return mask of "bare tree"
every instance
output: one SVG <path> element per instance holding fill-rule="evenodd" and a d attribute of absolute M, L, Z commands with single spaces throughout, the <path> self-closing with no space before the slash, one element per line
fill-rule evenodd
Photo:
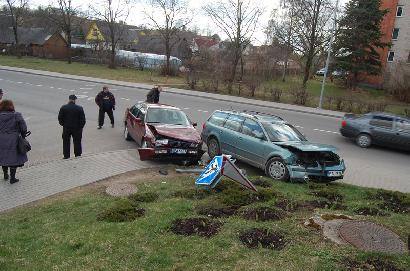
<path fill-rule="evenodd" d="M 7 11 L 6 9 L 7 15 L 11 16 L 13 32 L 15 41 L 15 49 L 18 57 L 21 57 L 21 53 L 19 49 L 19 41 L 20 43 L 18 29 L 23 23 L 24 16 L 28 8 L 28 0 L 5 0 L 7 5 Z"/>
<path fill-rule="evenodd" d="M 151 6 L 151 11 L 146 10 L 144 11 L 145 15 L 150 22 L 150 26 L 158 30 L 164 43 L 166 59 L 166 67 L 165 71 L 167 75 L 171 74 L 171 67 L 170 62 L 171 52 L 173 48 L 180 40 L 179 35 L 180 31 L 185 30 L 187 26 L 192 20 L 193 17 L 189 14 L 187 1 L 183 0 L 148 0 L 148 2 Z"/>
<path fill-rule="evenodd" d="M 124 33 L 126 32 L 127 28 L 124 22 L 126 21 L 129 15 L 130 11 L 130 4 L 129 0 L 119 0 L 115 1 L 111 0 L 103 0 L 98 4 L 93 4 L 90 9 L 95 19 L 102 21 L 108 29 L 109 42 L 110 48 L 110 61 L 109 68 L 116 68 L 115 58 L 117 45 L 123 38 Z"/>
<path fill-rule="evenodd" d="M 68 53 L 67 60 L 70 65 L 71 63 L 71 50 L 72 40 L 73 22 L 79 13 L 80 13 L 78 7 L 73 7 L 72 0 L 56 0 L 57 7 L 53 7 L 49 6 L 47 9 L 48 19 L 57 26 L 59 30 L 61 30 L 64 34 L 67 42 L 68 48 Z"/>
<path fill-rule="evenodd" d="M 232 86 L 236 76 L 237 65 L 242 58 L 244 51 L 250 43 L 259 18 L 263 11 L 261 7 L 256 5 L 252 5 L 251 0 L 226 0 L 228 1 L 219 0 L 213 4 L 208 4 L 204 6 L 204 9 L 207 14 L 214 22 L 219 29 L 227 36 L 230 43 L 232 55 L 231 68 L 228 80 L 228 90 L 231 94 Z"/>
<path fill-rule="evenodd" d="M 271 32 L 274 38 L 291 49 L 293 51 L 301 55 L 305 62 L 305 67 L 302 85 L 303 89 L 305 89 L 309 79 L 314 59 L 323 49 L 325 44 L 329 40 L 328 21 L 331 19 L 330 12 L 331 7 L 330 2 L 332 0 L 285 0 L 282 2 L 283 6 L 286 10 L 284 13 L 285 17 L 280 20 L 271 21 L 270 25 L 273 29 Z"/>

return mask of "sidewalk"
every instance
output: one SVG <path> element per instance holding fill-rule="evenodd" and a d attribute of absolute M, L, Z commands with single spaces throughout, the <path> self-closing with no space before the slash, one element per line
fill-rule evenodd
<path fill-rule="evenodd" d="M 140 161 L 135 150 L 124 150 L 118 151 L 87 155 L 79 158 L 74 158 L 66 160 L 58 160 L 29 167 L 18 170 L 17 175 L 21 182 L 12 185 L 8 182 L 0 180 L 0 212 L 38 200 L 42 199 L 55 194 L 66 191 L 70 189 L 88 184 L 113 176 L 130 171 L 150 167 L 150 163 Z"/>
<path fill-rule="evenodd" d="M 343 117 L 344 113 L 340 112 L 320 109 L 295 105 L 278 103 L 245 98 L 241 97 L 202 92 L 175 88 L 166 88 L 166 91 L 173 94 L 204 98 L 221 101 L 233 102 L 243 104 L 284 110 L 289 111 L 325 116 L 339 118 Z M 152 85 L 104 79 L 82 76 L 65 74 L 54 72 L 36 70 L 23 68 L 18 68 L 0 65 L 0 70 L 19 72 L 35 75 L 66 79 L 110 85 L 115 86 L 136 88 L 148 90 L 152 89 Z"/>

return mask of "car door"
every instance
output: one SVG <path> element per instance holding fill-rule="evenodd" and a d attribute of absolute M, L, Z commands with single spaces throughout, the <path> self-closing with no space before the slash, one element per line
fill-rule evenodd
<path fill-rule="evenodd" d="M 264 131 L 257 121 L 250 119 L 246 118 L 242 126 L 241 134 L 239 135 L 238 142 L 236 146 L 238 155 L 244 160 L 249 163 L 258 167 L 263 166 L 269 149 L 269 143 L 266 136 Z"/>
<path fill-rule="evenodd" d="M 397 135 L 393 129 L 393 125 L 394 121 L 393 117 L 387 116 L 374 115 L 370 121 L 370 129 L 372 138 L 374 142 L 375 143 L 381 145 L 390 146 L 394 146 L 398 143 L 394 141 L 397 139 Z"/>
<path fill-rule="evenodd" d="M 398 148 L 403 149 L 410 150 L 410 120 L 402 119 L 396 119 L 396 123 L 395 128 L 396 126 L 396 131 L 398 139 Z"/>
<path fill-rule="evenodd" d="M 145 118 L 146 114 L 146 108 L 143 104 L 139 109 L 136 116 L 135 121 L 135 133 L 137 138 L 136 141 L 140 146 L 141 144 L 146 132 Z"/>
<path fill-rule="evenodd" d="M 226 154 L 230 154 L 236 157 L 236 144 L 238 143 L 238 139 L 240 135 L 240 132 L 242 124 L 245 119 L 244 117 L 235 114 L 231 114 L 227 119 L 224 124 L 223 128 L 221 129 L 220 136 L 221 149 L 222 153 Z"/>

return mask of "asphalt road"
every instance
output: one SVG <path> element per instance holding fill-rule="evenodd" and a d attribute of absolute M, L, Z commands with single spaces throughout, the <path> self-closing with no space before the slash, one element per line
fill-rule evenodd
<path fill-rule="evenodd" d="M 33 149 L 29 156 L 31 164 L 62 158 L 62 151 L 61 128 L 58 123 L 57 116 L 59 108 L 66 102 L 69 94 L 75 94 L 79 97 L 78 104 L 84 107 L 87 122 L 83 137 L 83 145 L 84 153 L 95 153 L 116 150 L 136 148 L 135 143 L 124 141 L 122 120 L 125 108 L 141 100 L 145 100 L 147 90 L 134 88 L 113 86 L 111 90 L 116 97 L 117 103 L 115 114 L 116 126 L 113 130 L 108 124 L 101 130 L 97 130 L 97 124 L 98 110 L 94 102 L 94 97 L 102 89 L 102 84 L 63 79 L 0 70 L 0 86 L 5 92 L 4 98 L 12 99 L 15 103 L 17 111 L 21 112 L 25 118 L 32 133 L 30 139 Z M 232 102 L 225 102 L 208 99 L 168 93 L 161 93 L 161 102 L 177 106 L 185 111 L 192 121 L 197 122 L 200 130 L 202 125 L 213 111 L 218 109 L 253 110 L 277 114 L 296 126 L 307 136 L 310 141 L 335 145 L 339 150 L 340 155 L 344 158 L 348 168 L 344 182 L 358 185 L 410 192 L 410 153 L 402 152 L 385 148 L 373 147 L 369 149 L 361 149 L 348 140 L 339 135 L 338 130 L 341 121 L 335 118 L 282 110 L 253 107 Z M 106 116 L 106 123 L 110 123 Z"/>

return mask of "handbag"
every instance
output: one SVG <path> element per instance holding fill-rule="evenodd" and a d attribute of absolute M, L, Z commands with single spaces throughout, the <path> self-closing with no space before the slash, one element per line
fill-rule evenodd
<path fill-rule="evenodd" d="M 20 126 L 16 119 L 15 117 L 15 119 L 17 124 L 18 132 L 17 146 L 17 150 L 19 154 L 25 154 L 31 150 L 32 148 L 29 142 L 28 141 L 25 137 L 29 136 L 32 133 L 29 131 L 24 134 L 24 138 L 20 131 Z"/>

